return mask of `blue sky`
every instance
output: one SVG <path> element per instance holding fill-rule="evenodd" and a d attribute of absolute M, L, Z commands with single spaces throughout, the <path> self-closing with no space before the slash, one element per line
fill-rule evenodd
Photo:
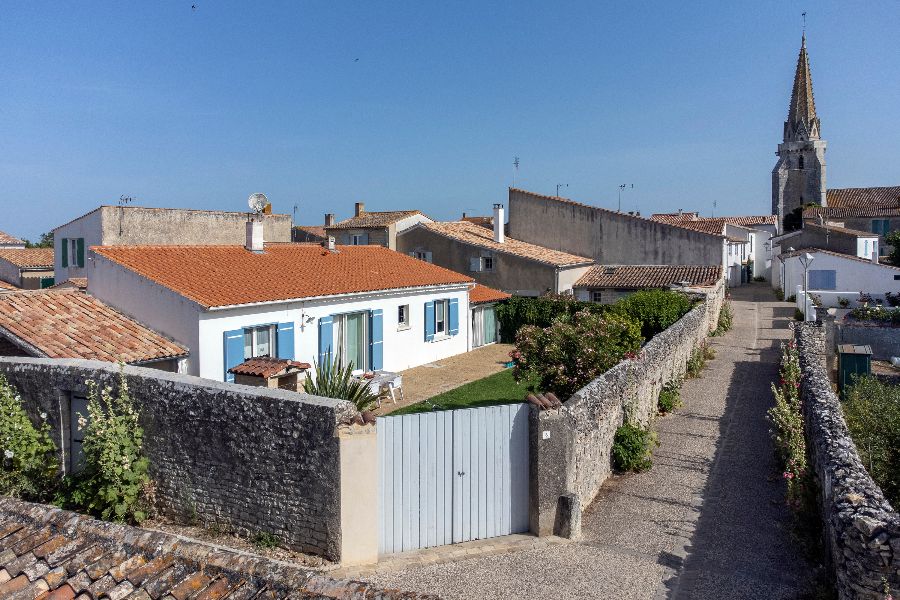
<path fill-rule="evenodd" d="M 645 213 L 683 208 L 709 214 L 716 200 L 718 214 L 766 213 L 770 206 L 770 175 L 786 112 L 801 32 L 801 12 L 809 10 L 807 32 L 817 107 L 828 146 L 828 186 L 900 185 L 900 54 L 895 43 L 900 6 L 896 1 L 855 3 L 778 1 L 745 3 L 617 2 L 239 2 L 187 1 L 81 3 L 7 2 L 0 5 L 0 181 L 4 195 L 0 230 L 29 238 L 124 194 L 144 205 L 243 210 L 250 192 L 265 191 L 279 213 L 299 205 L 297 223 L 321 224 L 325 211 L 348 217 L 355 201 L 365 201 L 370 210 L 418 208 L 438 219 L 458 218 L 461 212 L 487 213 L 513 182 L 513 156 L 521 157 L 516 186 L 551 195 L 562 182 L 561 195 L 615 209 L 618 183 L 635 184 L 623 196 L 623 209 Z"/>

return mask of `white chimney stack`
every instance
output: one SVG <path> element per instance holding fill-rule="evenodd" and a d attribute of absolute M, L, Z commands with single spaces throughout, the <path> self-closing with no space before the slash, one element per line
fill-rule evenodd
<path fill-rule="evenodd" d="M 330 251 L 334 251 L 336 250 L 335 245 L 335 240 L 334 236 L 329 236 L 327 237 L 326 248 Z"/>
<path fill-rule="evenodd" d="M 247 250 L 257 253 L 262 253 L 264 250 L 264 231 L 262 218 L 252 217 L 246 224 L 246 242 L 245 246 Z"/>
<path fill-rule="evenodd" d="M 493 225 L 494 235 L 494 241 L 501 244 L 505 242 L 504 223 L 505 225 L 504 212 L 504 205 L 499 203 L 494 205 L 494 221 Z"/>

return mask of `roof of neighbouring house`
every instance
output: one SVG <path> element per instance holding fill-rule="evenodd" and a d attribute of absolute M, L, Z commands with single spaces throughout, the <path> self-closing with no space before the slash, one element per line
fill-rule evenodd
<path fill-rule="evenodd" d="M 105 522 L 50 506 L 28 503 L 9 498 L 0 498 L 0 597 L 42 598 L 48 600 L 64 600 L 94 598 L 219 598 L 238 599 L 261 598 L 276 600 L 288 598 L 381 598 L 387 600 L 436 598 L 423 594 L 377 589 L 370 583 L 331 579 L 307 568 L 158 531 Z"/>
<path fill-rule="evenodd" d="M 405 210 L 403 211 L 391 211 L 371 212 L 365 211 L 358 216 L 355 216 L 336 223 L 334 225 L 325 227 L 326 230 L 331 229 L 347 229 L 374 228 L 385 227 L 409 217 L 417 215 L 425 216 L 420 210 Z"/>
<path fill-rule="evenodd" d="M 850 188 L 836 188 L 828 189 L 826 193 L 827 206 L 831 208 L 900 208 L 900 186 L 889 186 L 887 187 Z"/>
<path fill-rule="evenodd" d="M 464 214 L 460 220 L 467 221 L 486 228 L 492 229 L 494 224 L 494 216 L 468 216 Z"/>
<path fill-rule="evenodd" d="M 467 221 L 457 221 L 453 222 L 438 222 L 422 223 L 417 226 L 440 235 L 474 246 L 516 256 L 533 261 L 558 267 L 581 266 L 593 263 L 593 259 L 556 250 L 506 237 L 503 243 L 495 242 L 492 230 Z"/>
<path fill-rule="evenodd" d="M 0 231 L 0 245 L 23 245 L 24 241 L 11 235 L 4 232 Z"/>
<path fill-rule="evenodd" d="M 857 256 L 819 248 L 810 247 L 808 248 L 803 248 L 781 254 L 780 257 L 784 259 L 796 257 L 806 253 L 821 253 L 826 254 L 840 258 L 870 264 L 881 267 L 900 271 L 900 267 L 882 263 L 874 263 L 869 259 Z"/>
<path fill-rule="evenodd" d="M 700 287 L 714 285 L 722 276 L 722 266 L 650 265 L 597 265 L 592 268 L 575 283 L 574 288 L 604 288 L 627 289 L 662 288 L 688 281 L 690 286 Z"/>
<path fill-rule="evenodd" d="M 243 362 L 229 369 L 228 372 L 235 374 L 255 377 L 268 378 L 289 370 L 308 370 L 312 366 L 308 363 L 295 361 L 287 359 L 282 359 L 274 357 L 262 356 L 247 359 Z"/>
<path fill-rule="evenodd" d="M 19 268 L 53 268 L 54 264 L 54 250 L 51 248 L 0 248 L 0 260 L 4 260 Z"/>
<path fill-rule="evenodd" d="M 479 304 L 502 301 L 511 297 L 511 294 L 486 286 L 476 283 L 474 287 L 469 294 L 469 300 L 470 304 Z"/>
<path fill-rule="evenodd" d="M 66 280 L 54 284 L 50 289 L 63 289 L 74 288 L 80 290 L 87 290 L 87 278 L 75 277 L 71 277 Z"/>
<path fill-rule="evenodd" d="M 303 244 L 271 244 L 261 253 L 253 253 L 240 246 L 118 246 L 92 247 L 95 253 L 187 298 L 206 308 L 286 301 L 298 299 L 408 288 L 469 283 L 472 278 L 380 246 L 337 246 L 333 252 L 319 245 Z"/>
<path fill-rule="evenodd" d="M 304 232 L 310 236 L 318 238 L 325 240 L 326 234 L 324 226 L 312 226 L 298 225 L 293 228 Z"/>
<path fill-rule="evenodd" d="M 0 280 L 0 291 L 6 292 L 7 291 L 18 291 L 22 289 L 10 283 Z"/>
<path fill-rule="evenodd" d="M 777 225 L 777 215 L 769 215 L 735 216 L 711 217 L 700 217 L 697 212 L 683 212 L 681 213 L 659 213 L 651 215 L 651 220 L 672 224 L 681 224 L 684 222 L 710 222 L 725 223 L 733 225 L 752 228 L 755 225 Z"/>
<path fill-rule="evenodd" d="M 803 224 L 803 229 L 809 228 L 814 229 L 821 229 L 846 235 L 856 237 L 868 237 L 866 238 L 878 237 L 877 233 L 862 231 L 839 226 L 827 225 L 821 225 L 817 223 L 807 222 Z"/>
<path fill-rule="evenodd" d="M 185 356 L 188 352 L 183 346 L 140 324 L 88 294 L 72 289 L 23 291 L 0 294 L 0 333 L 28 351 L 50 358 L 76 358 L 133 364 Z"/>

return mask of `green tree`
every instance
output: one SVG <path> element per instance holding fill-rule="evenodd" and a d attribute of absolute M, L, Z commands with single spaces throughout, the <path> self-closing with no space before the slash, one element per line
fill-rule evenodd
<path fill-rule="evenodd" d="M 893 265 L 900 266 L 900 228 L 889 233 L 885 236 L 885 240 L 888 245 L 892 246 L 892 250 L 889 256 L 889 260 Z"/>
<path fill-rule="evenodd" d="M 687 313 L 693 307 L 693 302 L 689 297 L 682 293 L 666 290 L 655 289 L 638 291 L 618 301 L 614 306 L 614 312 L 624 314 L 640 323 L 642 335 L 645 341 L 650 339 L 670 326 Z"/>
<path fill-rule="evenodd" d="M 25 240 L 25 244 L 26 248 L 54 248 L 54 239 L 53 232 L 46 232 L 40 235 L 39 242 L 32 242 L 28 240 Z"/>

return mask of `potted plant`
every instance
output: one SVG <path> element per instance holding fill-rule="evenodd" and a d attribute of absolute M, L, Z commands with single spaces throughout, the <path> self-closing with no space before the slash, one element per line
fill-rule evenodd
<path fill-rule="evenodd" d="M 873 302 L 872 296 L 870 294 L 860 291 L 859 296 L 857 301 L 865 308 L 868 307 L 869 303 Z"/>
<path fill-rule="evenodd" d="M 844 308 L 845 309 L 849 307 L 850 301 L 849 299 L 841 297 L 840 298 L 839 296 L 837 301 L 840 308 Z"/>

